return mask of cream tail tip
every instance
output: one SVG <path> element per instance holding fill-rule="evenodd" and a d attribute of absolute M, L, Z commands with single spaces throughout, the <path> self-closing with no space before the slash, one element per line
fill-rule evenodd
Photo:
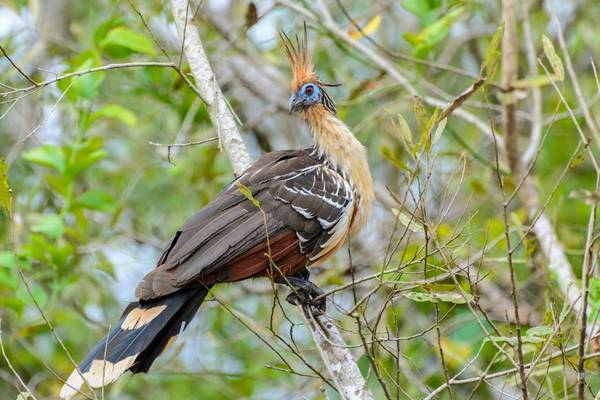
<path fill-rule="evenodd" d="M 92 388 L 99 388 L 108 385 L 116 380 L 126 371 L 132 366 L 138 354 L 136 354 L 114 363 L 109 361 L 99 360 L 93 360 L 88 371 L 82 371 L 74 370 L 71 374 L 62 388 L 59 395 L 61 399 L 70 399 L 80 392 L 83 385 L 87 380 L 87 385 Z"/>

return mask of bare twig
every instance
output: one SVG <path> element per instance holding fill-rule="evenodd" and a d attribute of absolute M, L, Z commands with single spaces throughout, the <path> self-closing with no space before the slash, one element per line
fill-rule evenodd
<path fill-rule="evenodd" d="M 213 137 L 199 141 L 197 141 L 182 143 L 172 143 L 168 144 L 158 143 L 150 141 L 149 144 L 154 146 L 161 147 L 167 147 L 167 158 L 170 164 L 172 163 L 171 156 L 171 151 L 173 147 L 185 147 L 204 144 L 207 143 L 218 140 L 218 137 Z"/>
<path fill-rule="evenodd" d="M 505 25 L 504 35 L 502 43 L 502 86 L 507 89 L 511 88 L 513 83 L 518 77 L 518 53 L 517 30 L 517 17 L 516 4 L 514 0 L 502 0 L 502 13 Z M 505 238 L 508 251 L 507 256 L 510 275 L 511 289 L 511 295 L 514 309 L 517 341 L 517 354 L 519 366 L 520 383 L 523 399 L 528 399 L 527 380 L 524 369 L 523 346 L 521 334 L 521 324 L 518 305 L 518 300 L 512 254 L 513 250 L 510 239 L 508 216 L 508 203 L 505 196 L 503 182 L 499 171 L 498 156 L 496 150 L 497 175 L 503 198 L 503 216 L 505 228 Z M 519 180 L 522 175 L 520 157 L 518 150 L 518 137 L 516 127 L 515 100 L 509 97 L 502 109 L 502 126 L 506 139 L 504 143 L 510 169 Z"/>
<path fill-rule="evenodd" d="M 83 75 L 115 69 L 129 68 L 150 67 L 164 67 L 176 69 L 176 65 L 170 62 L 132 62 L 128 63 L 119 63 L 109 64 L 84 70 L 76 71 L 57 76 L 54 78 L 25 87 L 12 89 L 5 92 L 0 93 L 0 97 L 4 98 L 9 95 L 22 92 L 29 92 L 37 88 L 48 86 L 66 79 L 82 76 Z"/>
<path fill-rule="evenodd" d="M 543 121 L 542 120 L 542 103 L 541 88 L 534 86 L 530 89 L 531 95 L 531 108 L 532 120 L 528 146 L 525 150 L 522 157 L 522 162 L 525 167 L 532 161 L 538 152 L 538 145 L 540 144 Z M 533 77 L 538 75 L 537 60 L 536 52 L 530 23 L 529 12 L 532 2 L 531 0 L 527 0 L 522 7 L 523 21 L 523 31 L 525 39 L 525 43 L 526 57 L 529 70 L 529 75 Z"/>
<path fill-rule="evenodd" d="M 17 379 L 21 385 L 25 390 L 29 396 L 30 396 L 35 400 L 37 400 L 37 398 L 16 370 L 12 364 L 5 351 L 2 338 L 2 329 L 1 324 L 2 320 L 0 318 L 0 350 L 3 358 L 9 368 L 13 374 Z"/>
<path fill-rule="evenodd" d="M 20 75 L 21 75 L 34 86 L 38 86 L 40 85 L 36 82 L 23 71 L 19 68 L 17 64 L 9 57 L 5 50 L 2 46 L 0 46 L 0 50 L 4 56 L 9 62 L 12 65 L 14 69 L 18 71 Z"/>

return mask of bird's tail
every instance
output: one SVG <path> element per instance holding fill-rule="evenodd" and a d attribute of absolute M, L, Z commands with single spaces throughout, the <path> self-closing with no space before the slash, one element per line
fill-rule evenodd
<path fill-rule="evenodd" d="M 188 324 L 205 298 L 210 288 L 189 288 L 154 300 L 132 303 L 126 308 L 117 324 L 111 330 L 94 348 L 76 370 L 71 373 L 60 393 L 60 398 L 69 399 L 80 391 L 87 380 L 87 386 L 94 388 L 100 388 L 111 383 L 128 370 L 134 373 L 147 372 L 154 361 L 164 350 Z"/>

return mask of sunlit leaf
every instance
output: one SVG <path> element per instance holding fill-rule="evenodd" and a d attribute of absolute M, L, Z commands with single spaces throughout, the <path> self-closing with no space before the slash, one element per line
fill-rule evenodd
<path fill-rule="evenodd" d="M 8 268 L 11 269 L 16 267 L 17 265 L 17 259 L 15 255 L 12 251 L 0 251 L 0 267 Z"/>
<path fill-rule="evenodd" d="M 22 287 L 16 292 L 16 297 L 22 301 L 27 304 L 34 304 L 34 300 L 42 308 L 46 306 L 48 298 L 47 294 L 43 288 L 35 284 L 30 282 L 29 286 L 31 293 L 28 292 L 26 288 Z"/>
<path fill-rule="evenodd" d="M 432 139 L 432 143 L 434 144 L 440 139 L 445 128 L 447 123 L 447 118 L 443 118 L 438 124 L 435 131 Z"/>
<path fill-rule="evenodd" d="M 117 27 L 110 30 L 104 39 L 101 43 L 102 47 L 116 46 L 128 49 L 134 52 L 150 55 L 152 56 L 156 54 L 152 40 L 148 37 L 144 35 L 131 30 L 125 27 Z"/>
<path fill-rule="evenodd" d="M 260 204 L 258 200 L 254 198 L 254 197 L 250 189 L 238 180 L 236 183 L 240 191 L 252 204 L 258 208 L 260 208 Z"/>
<path fill-rule="evenodd" d="M 425 58 L 430 51 L 447 36 L 452 25 L 465 10 L 461 7 L 457 7 L 447 12 L 440 18 L 434 20 L 420 32 L 416 35 L 410 32 L 405 33 L 404 37 L 414 48 L 413 54 L 418 58 Z"/>
<path fill-rule="evenodd" d="M 417 120 L 421 134 L 428 131 L 427 127 L 428 125 L 429 117 L 425 108 L 425 105 L 422 99 L 418 96 L 413 96 L 413 108 L 416 120 Z"/>
<path fill-rule="evenodd" d="M 114 197 L 109 193 L 105 191 L 96 189 L 97 190 L 91 190 L 82 194 L 77 200 L 73 207 L 80 207 L 100 211 L 109 212 L 113 210 L 115 205 Z"/>
<path fill-rule="evenodd" d="M 349 36 L 354 40 L 360 40 L 363 36 L 368 35 L 375 32 L 379 29 L 381 22 L 382 18 L 379 13 L 372 18 L 362 27 L 360 31 L 352 25 L 349 32 Z"/>
<path fill-rule="evenodd" d="M 526 333 L 526 336 L 533 337 L 533 336 L 538 337 L 546 337 L 552 334 L 553 330 L 551 327 L 547 326 L 536 326 L 528 329 Z"/>
<path fill-rule="evenodd" d="M 562 81 L 564 80 L 564 69 L 562 61 L 556 52 L 553 43 L 546 35 L 542 35 L 542 40 L 544 53 L 547 59 L 549 60 L 555 76 L 555 80 Z"/>
<path fill-rule="evenodd" d="M 23 153 L 23 158 L 33 163 L 54 169 L 62 173 L 65 169 L 66 160 L 62 149 L 53 145 L 46 144 Z"/>
<path fill-rule="evenodd" d="M 547 76 L 538 75 L 536 76 L 525 78 L 513 81 L 512 86 L 517 89 L 527 89 L 535 87 L 539 87 L 551 84 L 551 79 Z"/>
<path fill-rule="evenodd" d="M 63 80 L 58 83 L 60 90 L 67 91 L 67 98 L 75 101 L 80 98 L 93 98 L 97 96 L 100 88 L 104 80 L 105 72 L 101 71 L 97 71 L 72 78 Z M 101 65 L 101 61 L 98 55 L 92 52 L 87 52 L 76 58 L 73 63 L 73 67 L 65 72 L 86 71 Z"/>
<path fill-rule="evenodd" d="M 417 16 L 423 25 L 423 26 L 427 26 L 434 22 L 438 15 L 436 9 L 441 6 L 441 2 L 436 0 L 432 1 L 416 0 L 404 0 L 402 3 L 402 7 L 406 10 Z"/>
<path fill-rule="evenodd" d="M 419 233 L 423 232 L 424 230 L 423 226 L 419 224 L 417 220 L 409 215 L 397 209 L 392 208 L 392 212 L 396 217 L 401 224 L 406 227 L 410 230 L 414 232 Z"/>
<path fill-rule="evenodd" d="M 33 232 L 41 233 L 45 235 L 50 238 L 57 239 L 63 235 L 64 231 L 64 227 L 62 219 L 58 215 L 55 214 L 45 215 L 41 217 L 30 227 Z"/>
<path fill-rule="evenodd" d="M 32 398 L 30 394 L 27 392 L 21 392 L 17 395 L 16 400 L 28 400 Z"/>
<path fill-rule="evenodd" d="M 453 368 L 459 368 L 468 360 L 472 353 L 470 344 L 452 339 L 445 336 L 440 338 L 441 345 L 444 352 L 446 362 L 448 362 L 449 366 Z"/>
<path fill-rule="evenodd" d="M 412 132 L 406 120 L 402 115 L 403 114 L 398 114 L 399 131 L 409 147 L 412 147 L 413 143 Z"/>
<path fill-rule="evenodd" d="M 4 159 L 0 158 L 0 206 L 9 218 L 12 216 L 12 191 L 9 185 L 7 172 L 8 170 L 8 166 Z"/>
<path fill-rule="evenodd" d="M 405 170 L 410 172 L 411 171 L 409 167 L 396 156 L 390 148 L 384 145 L 381 149 L 381 154 L 392 164 L 398 168 L 401 169 Z"/>
<path fill-rule="evenodd" d="M 98 110 L 92 114 L 91 118 L 91 122 L 95 121 L 99 118 L 103 117 L 116 119 L 129 126 L 135 126 L 137 123 L 137 118 L 135 114 L 130 110 L 119 104 L 106 104 Z"/>
<path fill-rule="evenodd" d="M 447 302 L 457 304 L 465 304 L 466 302 L 470 302 L 474 299 L 473 295 L 467 293 L 451 292 L 431 292 L 413 291 L 401 293 L 411 300 L 418 302 L 432 302 L 430 303 Z"/>
<path fill-rule="evenodd" d="M 481 67 L 481 73 L 483 77 L 487 80 L 493 77 L 497 70 L 502 55 L 500 49 L 503 37 L 505 26 L 504 22 L 502 22 L 494 34 L 486 51 L 485 55 L 484 60 Z"/>

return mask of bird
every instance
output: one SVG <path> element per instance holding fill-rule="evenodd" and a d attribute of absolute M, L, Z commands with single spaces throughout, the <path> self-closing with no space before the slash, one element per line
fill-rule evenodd
<path fill-rule="evenodd" d="M 129 304 L 108 334 L 100 340 L 68 378 L 60 391 L 60 398 L 68 399 L 80 392 L 83 385 L 93 389 L 103 387 L 113 382 L 126 372 L 146 373 L 154 361 L 190 322 L 214 285 L 261 277 L 269 278 L 290 288 L 289 303 L 309 305 L 314 312 L 324 313 L 326 305 L 322 290 L 309 280 L 309 266 L 322 264 L 338 251 L 348 238 L 357 234 L 367 221 L 375 196 L 365 148 L 336 113 L 336 105 L 325 89 L 333 85 L 322 82 L 315 71 L 308 49 L 307 25 L 301 38 L 295 35 L 295 41 L 282 32 L 283 48 L 292 70 L 289 112 L 297 115 L 310 127 L 314 143 L 308 148 L 267 152 L 237 177 L 200 211 L 185 222 L 166 245 L 154 268 L 144 276 L 135 291 L 136 301 Z"/>

